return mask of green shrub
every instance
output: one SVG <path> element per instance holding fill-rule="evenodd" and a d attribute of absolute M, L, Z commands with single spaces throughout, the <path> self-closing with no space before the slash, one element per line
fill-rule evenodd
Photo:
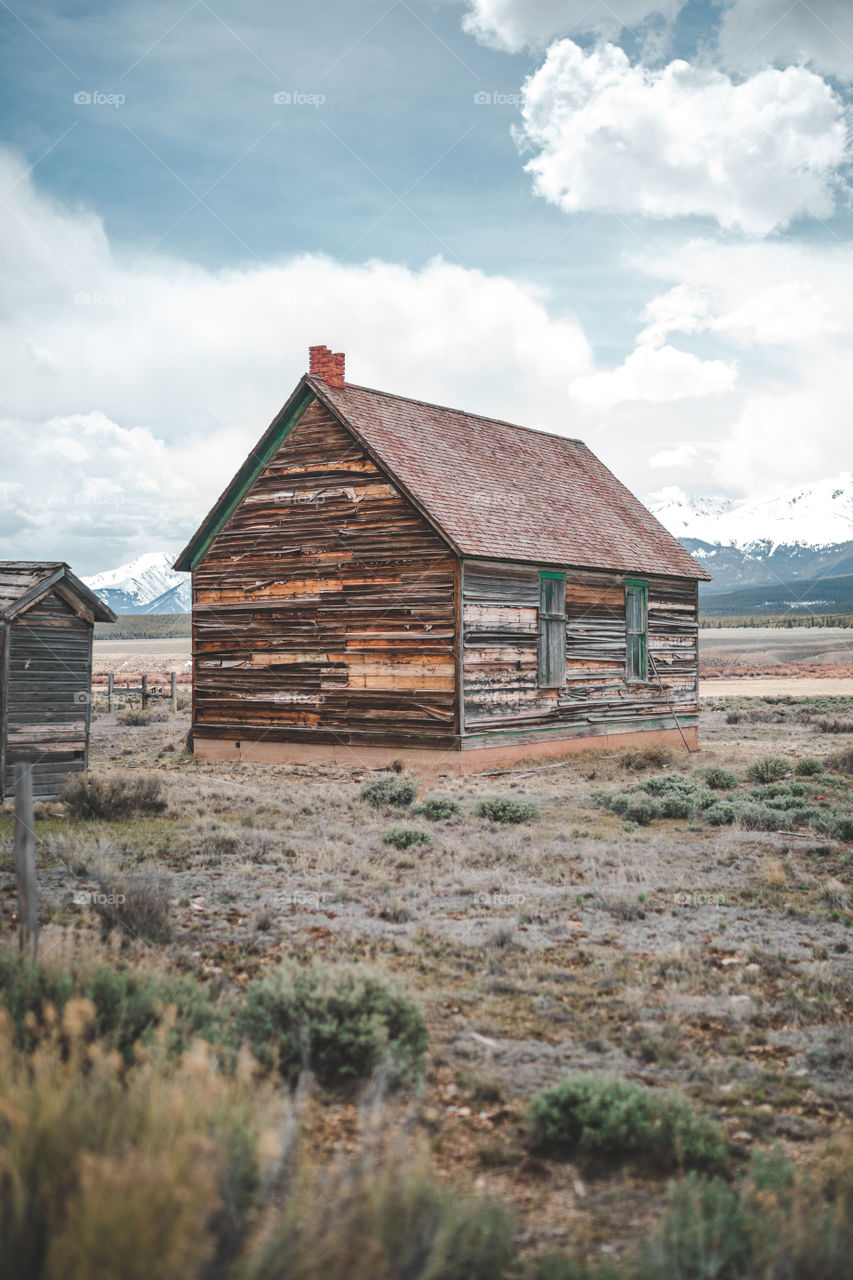
<path fill-rule="evenodd" d="M 723 1132 L 713 1120 L 693 1113 L 686 1098 L 677 1093 L 653 1091 L 614 1076 L 587 1075 L 572 1076 L 535 1097 L 530 1108 L 534 1148 L 565 1159 L 577 1154 L 612 1159 L 640 1159 L 656 1166 L 717 1169 L 725 1164 L 727 1149 Z"/>
<path fill-rule="evenodd" d="M 412 828 L 400 827 L 391 827 L 384 832 L 382 838 L 383 842 L 400 850 L 404 850 L 418 846 L 427 846 L 431 844 L 431 837 L 427 832 Z"/>
<path fill-rule="evenodd" d="M 690 1173 L 680 1182 L 670 1187 L 664 1220 L 658 1234 L 643 1246 L 636 1275 L 639 1280 L 732 1280 L 758 1275 L 750 1269 L 754 1253 L 751 1233 L 752 1219 L 741 1205 L 738 1195 L 720 1178 Z"/>
<path fill-rule="evenodd" d="M 795 773 L 801 777 L 811 777 L 819 775 L 825 772 L 825 767 L 822 761 L 812 757 L 806 757 L 799 761 L 795 767 Z"/>
<path fill-rule="evenodd" d="M 389 807 L 405 808 L 412 804 L 416 796 L 418 785 L 417 780 L 402 774 L 388 774 L 363 785 L 361 789 L 361 798 L 376 808 Z"/>
<path fill-rule="evenodd" d="M 853 842 L 853 813 L 849 812 L 836 812 L 832 814 L 831 823 L 828 833 L 836 839 L 846 842 Z"/>
<path fill-rule="evenodd" d="M 512 1218 L 500 1204 L 473 1199 L 453 1187 L 440 1186 L 423 1161 L 399 1157 L 382 1165 L 358 1156 L 329 1172 L 301 1178 L 283 1206 L 271 1206 L 246 1270 L 242 1280 L 380 1280 L 503 1280 L 514 1259 Z"/>
<path fill-rule="evenodd" d="M 661 816 L 662 810 L 661 803 L 648 796 L 642 795 L 632 795 L 623 809 L 624 818 L 628 821 L 642 826 L 649 825 L 654 818 Z"/>
<path fill-rule="evenodd" d="M 853 774 L 853 747 L 848 747 L 831 756 L 827 762 L 830 768 L 837 772 L 847 774 Z"/>
<path fill-rule="evenodd" d="M 696 807 L 694 799 L 688 795 L 673 791 L 662 796 L 658 802 L 660 815 L 665 818 L 686 819 L 692 816 Z"/>
<path fill-rule="evenodd" d="M 714 790 L 730 790 L 735 788 L 738 784 L 737 776 L 729 770 L 718 766 L 710 766 L 699 771 L 699 775 L 704 779 L 706 785 Z"/>
<path fill-rule="evenodd" d="M 757 801 L 775 808 L 784 809 L 795 808 L 802 805 L 805 799 L 810 798 L 814 793 L 812 787 L 802 781 L 792 780 L 772 783 L 767 785 L 754 788 L 747 799 Z"/>
<path fill-rule="evenodd" d="M 764 783 L 772 782 L 782 778 L 790 771 L 791 765 L 787 759 L 776 756 L 767 756 L 753 762 L 747 769 L 746 773 L 748 778 L 752 781 Z"/>
<path fill-rule="evenodd" d="M 778 1153 L 755 1153 L 740 1187 L 730 1187 L 720 1179 L 691 1174 L 669 1187 L 666 1208 L 659 1230 L 642 1246 L 636 1267 L 627 1268 L 632 1280 L 781 1280 L 853 1280 L 853 1161 L 848 1147 L 833 1151 L 815 1168 L 798 1169 Z"/>
<path fill-rule="evenodd" d="M 428 1038 L 421 1006 L 382 977 L 357 967 L 284 966 L 248 985 L 245 1004 L 238 1016 L 238 1025 L 265 1066 L 275 1062 L 283 1076 L 292 1083 L 304 1068 L 309 1068 L 327 1088 L 349 1088 L 370 1077 L 380 1067 L 387 1066 L 393 1083 L 406 1084 L 420 1076 Z"/>
<path fill-rule="evenodd" d="M 730 825 L 734 822 L 737 811 L 735 805 L 729 801 L 721 801 L 710 806 L 702 812 L 702 818 L 712 826 Z"/>
<path fill-rule="evenodd" d="M 550 1254 L 542 1258 L 533 1272 L 533 1280 L 628 1280 L 624 1265 L 615 1264 L 602 1259 L 583 1260 L 559 1254 Z"/>
<path fill-rule="evenodd" d="M 247 1078 L 225 1078 L 216 1071 L 210 1054 L 197 1049 L 184 1060 L 170 1059 L 154 1044 L 129 1066 L 90 1036 L 90 1008 L 86 1000 L 70 1000 L 59 1028 L 44 1030 L 33 1052 L 11 1044 L 8 1027 L 0 1022 L 0 1112 L 3 1116 L 3 1176 L 0 1181 L 0 1270 L 14 1280 L 78 1280 L 120 1276 L 125 1280 L 188 1280 L 205 1274 L 223 1276 L 246 1230 L 245 1215 L 260 1180 L 257 1151 L 261 1132 L 283 1122 L 282 1108 L 269 1088 Z"/>
<path fill-rule="evenodd" d="M 166 808 L 166 802 L 162 795 L 162 782 L 156 775 L 141 775 L 137 777 L 120 775 L 107 778 L 98 778 L 86 775 L 72 781 L 60 795 L 71 817 L 88 820 L 119 821 L 142 814 L 154 814 L 163 812 Z"/>
<path fill-rule="evenodd" d="M 626 790 L 609 794 L 598 794 L 594 797 L 597 802 L 624 816 L 627 820 L 645 826 L 656 817 L 687 819 L 701 814 L 703 810 L 717 803 L 717 797 L 701 777 L 675 773 L 647 779 Z"/>
<path fill-rule="evenodd" d="M 639 787 L 624 791 L 596 797 L 599 803 L 625 818 L 626 821 L 639 825 L 648 825 L 654 818 L 663 816 L 663 803 L 653 796 L 649 795 Z M 673 807 L 678 804 L 678 797 L 672 797 Z M 670 812 L 665 816 L 677 816 Z"/>
<path fill-rule="evenodd" d="M 535 803 L 522 801 L 513 798 L 496 796 L 497 797 L 487 797 L 480 801 L 475 810 L 477 815 L 498 823 L 517 824 L 528 822 L 537 819 L 539 815 L 539 808 Z"/>
<path fill-rule="evenodd" d="M 779 810 L 757 802 L 745 801 L 735 806 L 734 820 L 746 830 L 771 831 L 783 830 L 789 823 L 786 813 Z"/>
<path fill-rule="evenodd" d="M 95 1006 L 91 1031 L 130 1062 L 136 1041 L 149 1042 L 160 1027 L 169 1025 L 168 1042 L 175 1053 L 187 1047 L 196 1035 L 212 1041 L 224 1034 L 224 1016 L 214 1003 L 208 988 L 189 977 L 114 966 L 79 955 L 70 965 L 57 962 L 34 964 L 21 959 L 17 953 L 0 950 L 0 995 L 20 1044 L 30 1048 L 51 1006 L 60 1016 L 70 998 L 84 998 Z"/>
<path fill-rule="evenodd" d="M 149 941 L 166 941 L 171 935 L 170 913 L 172 894 L 172 878 L 148 867 L 125 871 L 113 866 L 101 866 L 92 873 L 99 891 L 91 896 L 91 905 L 100 919 L 102 936 L 106 938 L 115 929 L 120 931 L 125 943 L 134 938 Z"/>
<path fill-rule="evenodd" d="M 425 798 L 423 802 L 413 808 L 412 812 L 434 821 L 447 819 L 461 812 L 461 805 L 455 800 L 449 797 L 434 796 Z"/>

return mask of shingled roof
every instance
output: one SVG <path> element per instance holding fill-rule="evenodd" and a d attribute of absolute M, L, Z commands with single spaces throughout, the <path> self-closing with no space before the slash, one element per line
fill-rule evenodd
<path fill-rule="evenodd" d="M 56 586 L 60 586 L 66 594 L 70 594 L 98 621 L 113 622 L 117 619 L 114 612 L 74 575 L 66 562 L 0 561 L 0 622 L 8 622 Z"/>
<path fill-rule="evenodd" d="M 462 556 L 703 579 L 711 576 L 581 441 L 352 384 L 306 376 L 175 564 L 176 569 L 191 569 L 285 435 L 284 425 L 315 396 L 352 432 Z"/>

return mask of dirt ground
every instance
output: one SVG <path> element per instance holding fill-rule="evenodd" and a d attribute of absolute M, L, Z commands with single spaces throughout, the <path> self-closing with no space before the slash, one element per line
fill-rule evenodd
<path fill-rule="evenodd" d="M 403 982 L 424 1003 L 431 1037 L 424 1095 L 409 1105 L 429 1137 L 437 1169 L 505 1200 L 520 1216 L 523 1246 L 534 1251 L 604 1239 L 616 1253 L 625 1252 L 659 1208 L 664 1181 L 629 1169 L 607 1174 L 531 1158 L 525 1147 L 524 1111 L 533 1093 L 575 1070 L 610 1071 L 651 1085 L 675 1084 L 722 1121 L 737 1153 L 778 1141 L 799 1159 L 853 1120 L 853 846 L 810 831 L 766 832 L 661 819 L 639 827 L 596 803 L 595 796 L 655 775 L 721 765 L 743 777 L 748 764 L 767 755 L 826 760 L 852 740 L 842 732 L 823 732 L 804 713 L 850 721 L 853 702 L 824 696 L 812 705 L 796 699 L 796 681 L 785 700 L 707 698 L 702 704 L 700 752 L 670 754 L 638 771 L 631 753 L 591 753 L 501 777 L 443 778 L 423 791 L 457 799 L 463 811 L 443 823 L 371 808 L 359 795 L 370 770 L 198 763 L 183 751 L 189 717 L 157 711 L 151 723 L 133 727 L 94 708 L 92 773 L 156 772 L 169 803 L 165 815 L 131 822 L 71 822 L 57 805 L 43 807 L 37 824 L 43 953 L 75 936 L 97 942 L 94 917 L 74 896 L 95 886 L 88 870 L 98 862 L 157 867 L 171 877 L 174 936 L 159 948 L 125 937 L 128 953 L 237 992 L 264 969 L 291 955 L 370 961 Z M 475 815 L 475 804 L 487 794 L 535 802 L 540 816 L 528 824 L 503 826 Z M 12 937 L 16 925 L 9 807 L 0 821 L 2 929 Z M 316 1141 L 331 1147 L 345 1139 L 353 1109 L 331 1103 L 318 1113 Z M 850 776 L 827 772 L 815 782 L 818 798 L 850 810 Z M 384 831 L 400 824 L 428 832 L 430 845 L 400 852 L 383 841 Z"/>

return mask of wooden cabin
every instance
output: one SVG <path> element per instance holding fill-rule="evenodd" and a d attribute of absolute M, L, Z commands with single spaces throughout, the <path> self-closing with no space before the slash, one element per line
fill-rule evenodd
<path fill-rule="evenodd" d="M 115 614 L 61 562 L 0 562 L 0 775 L 3 799 L 14 795 L 13 769 L 16 762 L 33 764 L 33 794 L 44 799 L 58 795 L 71 775 L 87 768 L 93 635 L 95 621 L 115 622 Z"/>
<path fill-rule="evenodd" d="M 335 759 L 383 764 L 395 756 L 462 772 L 528 754 L 557 754 L 581 747 L 654 742 L 697 745 L 697 582 L 710 576 L 580 441 L 349 384 L 344 379 L 344 356 L 315 346 L 306 374 L 174 565 L 193 574 L 193 736 L 195 753 L 209 759 L 287 761 Z"/>

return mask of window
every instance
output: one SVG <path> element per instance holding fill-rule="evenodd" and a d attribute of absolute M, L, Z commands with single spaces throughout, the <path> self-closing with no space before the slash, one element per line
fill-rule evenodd
<path fill-rule="evenodd" d="M 645 581 L 628 578 L 626 582 L 626 672 L 628 681 L 646 681 L 647 675 L 648 588 Z"/>
<path fill-rule="evenodd" d="M 541 572 L 540 577 L 539 614 L 539 686 L 545 688 L 562 687 L 566 681 L 566 583 L 564 574 Z"/>

